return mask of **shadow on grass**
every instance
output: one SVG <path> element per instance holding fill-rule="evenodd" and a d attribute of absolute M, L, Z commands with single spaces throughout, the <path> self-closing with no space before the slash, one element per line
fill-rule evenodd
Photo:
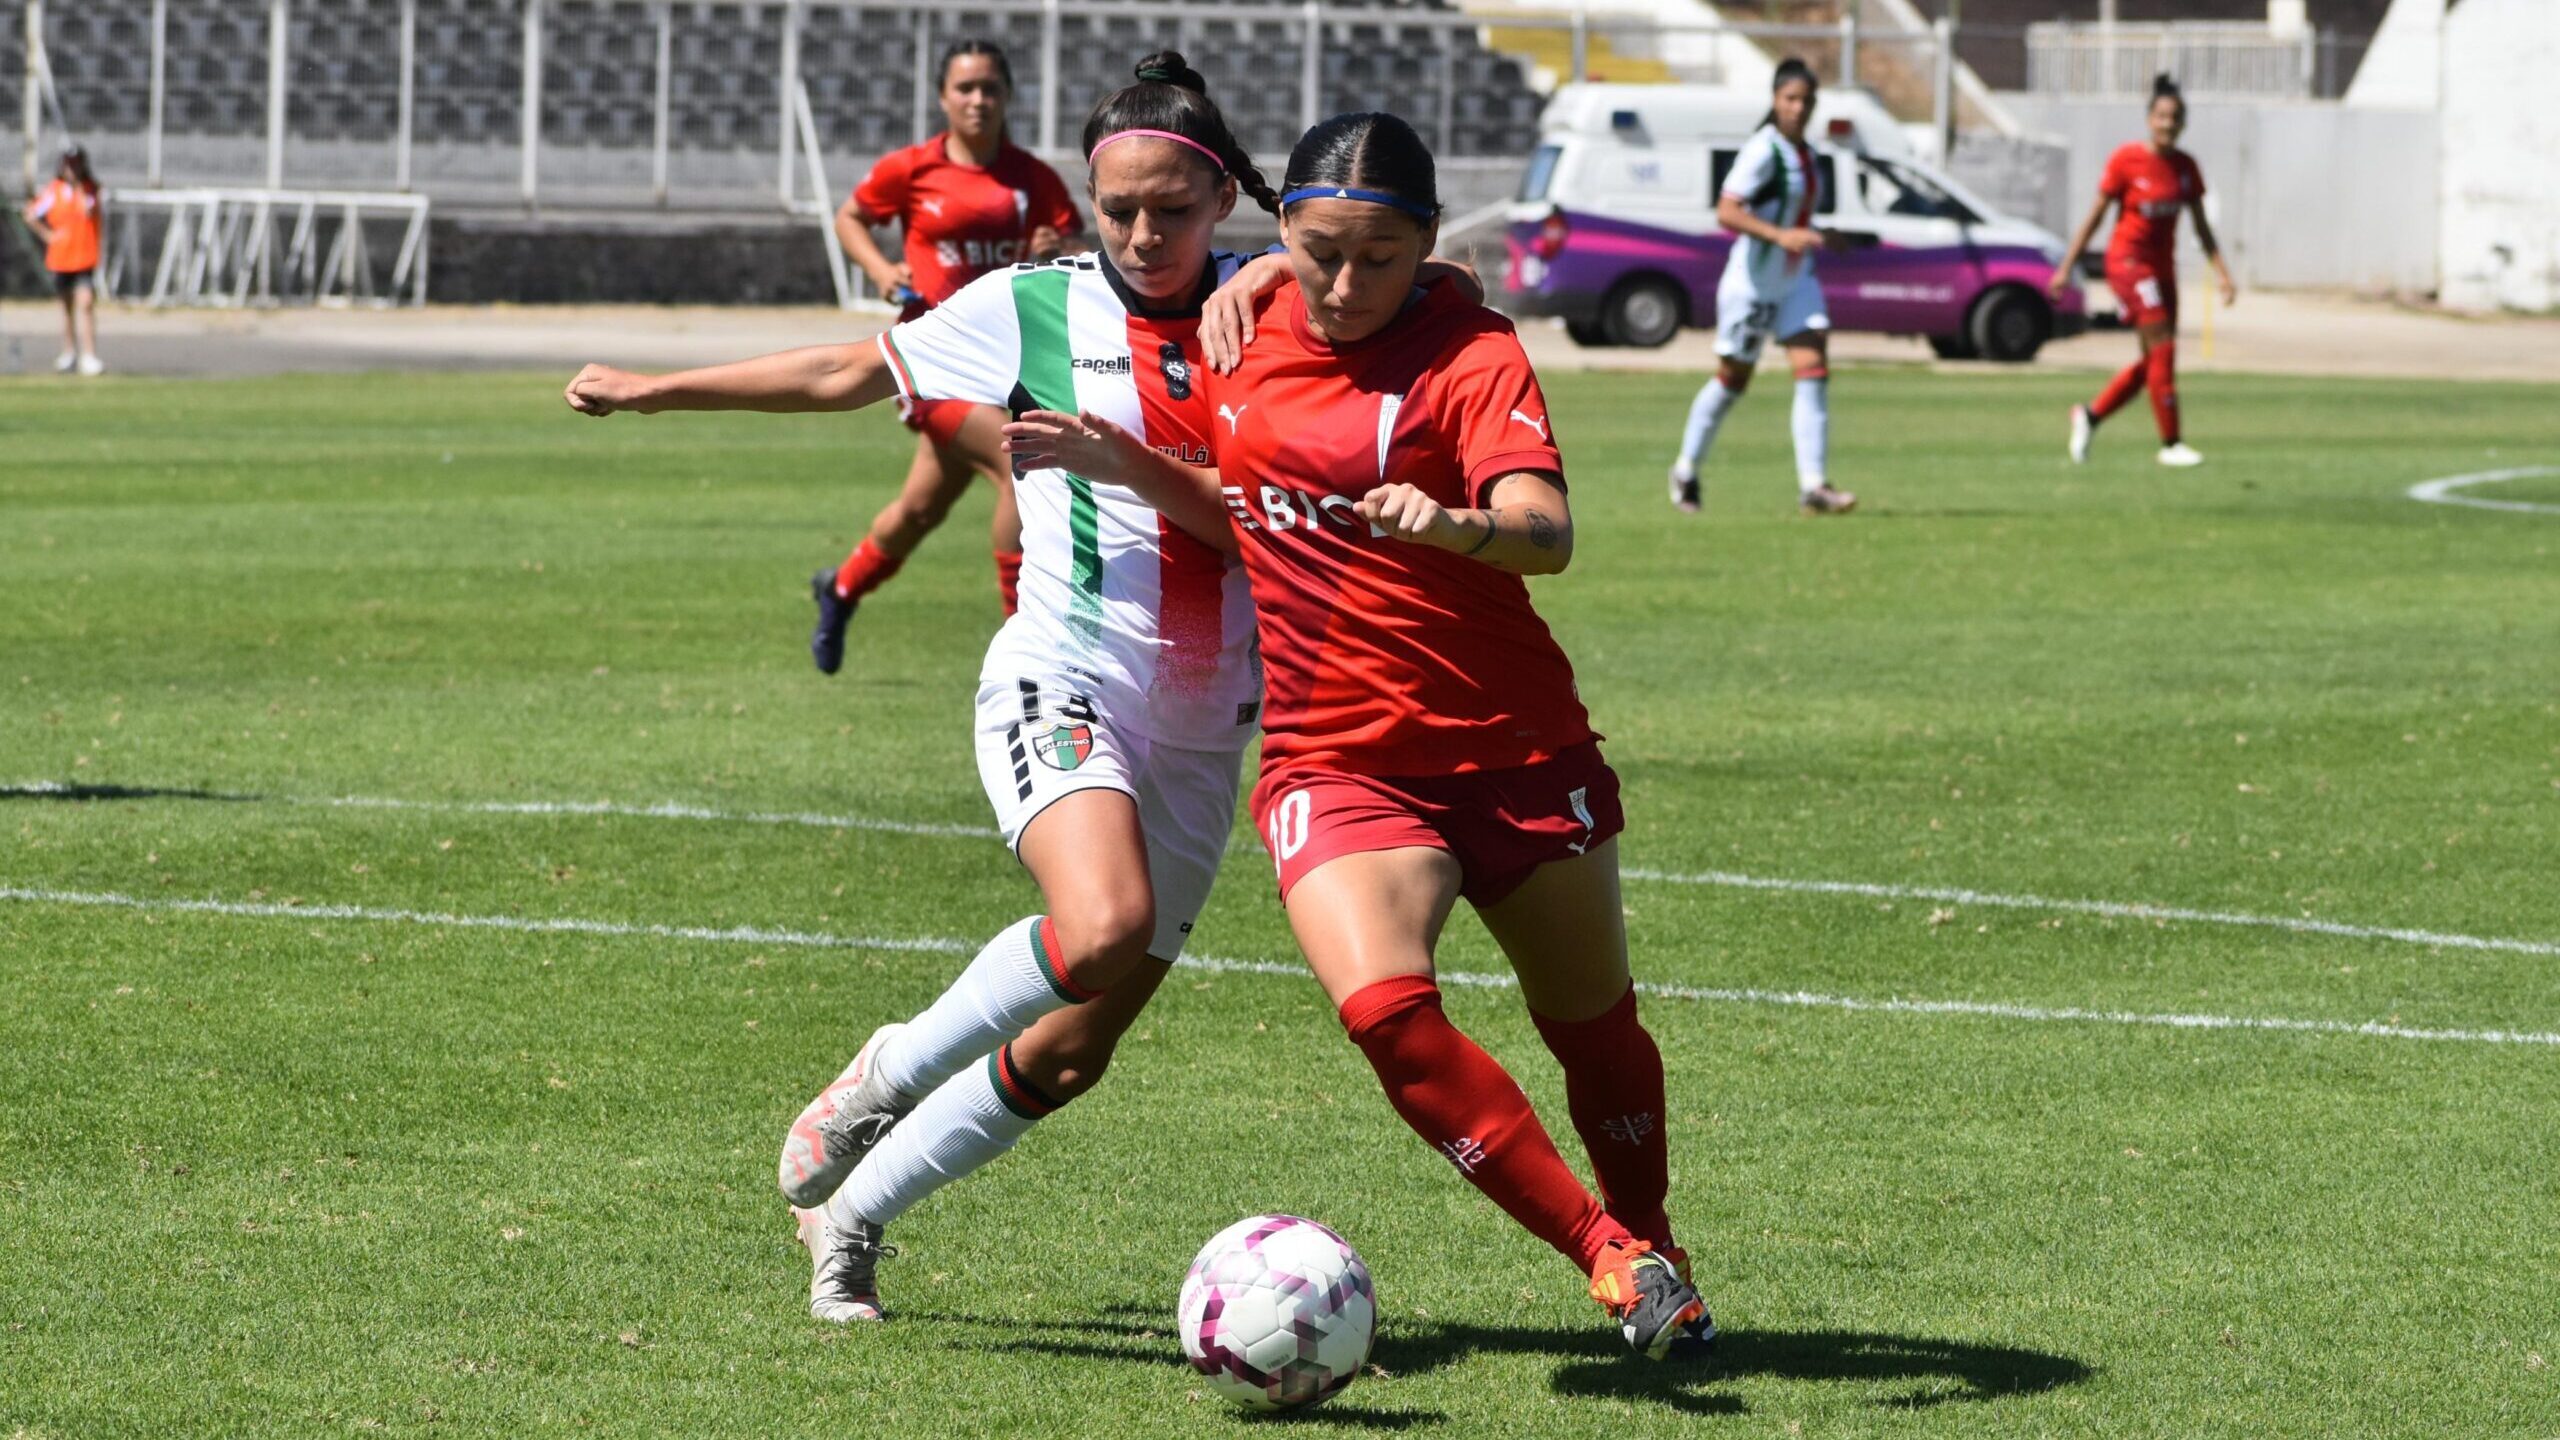
<path fill-rule="evenodd" d="M 0 786 L 0 800 L 36 800 L 66 802 L 128 801 L 176 799 L 232 803 L 254 803 L 265 798 L 254 794 L 228 793 L 189 788 L 36 782 L 32 784 Z"/>
<path fill-rule="evenodd" d="M 1552 1373 L 1551 1387 L 1557 1394 L 1655 1403 L 1692 1416 L 1738 1416 L 1748 1412 L 1742 1397 L 1712 1387 L 1752 1377 L 1802 1381 L 1911 1382 L 1876 1402 L 1887 1408 L 1917 1408 L 2035 1394 L 2083 1382 L 2093 1370 L 2077 1359 L 2029 1349 L 1848 1330 L 1728 1330 L 1710 1358 L 1650 1364 L 1630 1358 L 1607 1331 L 1405 1321 L 1393 1322 L 1375 1343 L 1370 1364 L 1388 1377 L 1424 1374 L 1480 1354 L 1548 1355 L 1568 1362 Z M 958 1315 L 916 1315 L 939 1323 L 1019 1333 L 1019 1338 L 990 1339 L 977 1346 L 993 1354 L 1022 1352 L 1188 1369 L 1171 1328 L 1154 1308 L 1123 1303 L 1105 1308 L 1102 1319 L 1010 1320 Z M 1444 1423 L 1444 1413 L 1331 1404 L 1271 1418 L 1272 1422 L 1388 1430 Z"/>

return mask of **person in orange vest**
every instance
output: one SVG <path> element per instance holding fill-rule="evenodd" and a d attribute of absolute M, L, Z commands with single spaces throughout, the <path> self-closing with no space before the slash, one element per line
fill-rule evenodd
<path fill-rule="evenodd" d="M 92 173 L 84 150 L 76 146 L 64 150 L 54 178 L 33 197 L 22 212 L 27 223 L 46 248 L 45 261 L 63 308 L 64 350 L 55 363 L 56 370 L 94 376 L 105 368 L 97 353 L 94 278 L 100 259 L 104 212 L 100 187 Z"/>

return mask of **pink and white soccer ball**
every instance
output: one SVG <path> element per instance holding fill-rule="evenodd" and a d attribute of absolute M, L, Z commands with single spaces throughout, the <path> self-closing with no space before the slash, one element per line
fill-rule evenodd
<path fill-rule="evenodd" d="M 1375 1300 L 1370 1274 L 1356 1251 L 1336 1233 L 1321 1224 L 1287 1215 L 1263 1215 L 1241 1221 L 1214 1236 L 1199 1253 L 1183 1283 L 1179 1305 L 1179 1331 L 1185 1354 L 1217 1393 L 1251 1409 L 1274 1410 L 1318 1403 L 1350 1385 L 1369 1355 L 1375 1328 Z"/>

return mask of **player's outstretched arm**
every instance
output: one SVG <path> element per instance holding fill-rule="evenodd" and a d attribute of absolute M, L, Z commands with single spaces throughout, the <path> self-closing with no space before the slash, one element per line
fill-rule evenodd
<path fill-rule="evenodd" d="M 866 343 L 793 349 L 723 365 L 653 376 L 600 365 L 585 366 L 569 383 L 564 393 L 570 409 L 599 418 L 624 409 L 646 414 L 669 410 L 737 410 L 790 413 L 860 409 L 893 397 L 896 384 L 877 345 Z"/>
<path fill-rule="evenodd" d="M 1118 424 L 1089 412 L 1076 415 L 1037 410 L 1025 412 L 1003 428 L 1005 451 L 1013 458 L 1017 472 L 1056 467 L 1088 479 L 1124 485 L 1188 533 L 1226 554 L 1236 554 L 1240 547 L 1225 510 L 1217 472 L 1186 465 L 1153 448 Z"/>
<path fill-rule="evenodd" d="M 1553 474 L 1537 471 L 1521 471 L 1501 476 L 1485 493 L 1485 508 L 1447 510 L 1417 487 L 1401 483 L 1373 488 L 1355 507 L 1362 519 L 1394 539 L 1442 548 L 1508 572 L 1525 575 L 1559 573 L 1570 563 L 1575 533 L 1568 499 Z"/>

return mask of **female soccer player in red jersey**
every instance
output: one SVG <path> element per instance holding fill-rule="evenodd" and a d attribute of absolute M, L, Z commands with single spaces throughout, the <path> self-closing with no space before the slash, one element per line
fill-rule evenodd
<path fill-rule="evenodd" d="M 2185 125 L 2186 109 L 2178 87 L 2165 73 L 2156 78 L 2148 111 L 2149 141 L 2126 143 L 2111 156 L 2102 175 L 2098 195 L 2048 285 L 2058 297 L 2111 205 L 2121 207 L 2107 252 L 2106 275 L 2126 320 L 2138 330 L 2140 358 L 2114 377 L 2091 404 L 2072 407 L 2069 452 L 2074 463 L 2085 462 L 2097 425 L 2147 387 L 2161 442 L 2159 464 L 2180 467 L 2199 465 L 2203 456 L 2183 442 L 2175 382 L 2176 283 L 2174 257 L 2177 220 L 2182 210 L 2190 215 L 2226 306 L 2236 302 L 2236 288 L 2201 203 L 2206 188 L 2198 165 L 2176 143 Z"/>
<path fill-rule="evenodd" d="M 1251 581 L 1266 676 L 1262 770 L 1251 800 L 1298 943 L 1398 1113 L 1482 1192 L 1580 1267 L 1637 1352 L 1657 1359 L 1685 1338 L 1714 1335 L 1666 1219 L 1665 1081 L 1659 1051 L 1637 1018 L 1619 899 L 1615 837 L 1624 824 L 1616 778 L 1601 757 L 1565 657 L 1531 606 L 1521 575 L 1559 572 L 1572 554 L 1574 528 L 1546 406 L 1510 323 L 1448 285 L 1414 286 L 1439 216 L 1432 155 L 1406 123 L 1388 114 L 1338 116 L 1305 135 L 1287 166 L 1282 231 L 1295 281 L 1267 297 L 1235 373 L 1208 379 L 1215 474 L 1154 452 L 1096 414 L 1027 413 L 1005 431 L 1016 459 L 1124 482 L 1173 513 L 1222 499 Z M 1434 944 L 1459 898 L 1468 900 L 1511 960 L 1537 1028 L 1565 1072 L 1569 1108 L 1607 1203 L 1580 1184 L 1511 1076 L 1446 1017 L 1433 976 Z"/>
<path fill-rule="evenodd" d="M 917 145 L 882 156 L 839 211 L 834 224 L 845 249 L 886 296 L 903 301 L 901 320 L 911 320 L 984 273 L 1025 260 L 1053 256 L 1082 225 L 1068 191 L 1049 167 L 1008 140 L 1005 126 L 1013 85 L 1007 56 L 989 41 L 963 40 L 946 52 L 941 61 L 940 103 L 950 128 Z M 841 666 L 846 626 L 863 596 L 887 580 L 946 515 L 980 469 L 996 481 L 997 509 L 991 534 L 1005 614 L 1013 614 L 1021 562 L 1020 523 L 997 449 L 1002 411 L 957 400 L 905 405 L 906 424 L 920 434 L 916 456 L 900 495 L 876 514 L 865 538 L 840 566 L 812 578 L 819 619 L 811 639 L 812 659 L 829 675 Z M 879 248 L 871 229 L 894 220 L 904 227 L 904 260 L 894 262 Z"/>

